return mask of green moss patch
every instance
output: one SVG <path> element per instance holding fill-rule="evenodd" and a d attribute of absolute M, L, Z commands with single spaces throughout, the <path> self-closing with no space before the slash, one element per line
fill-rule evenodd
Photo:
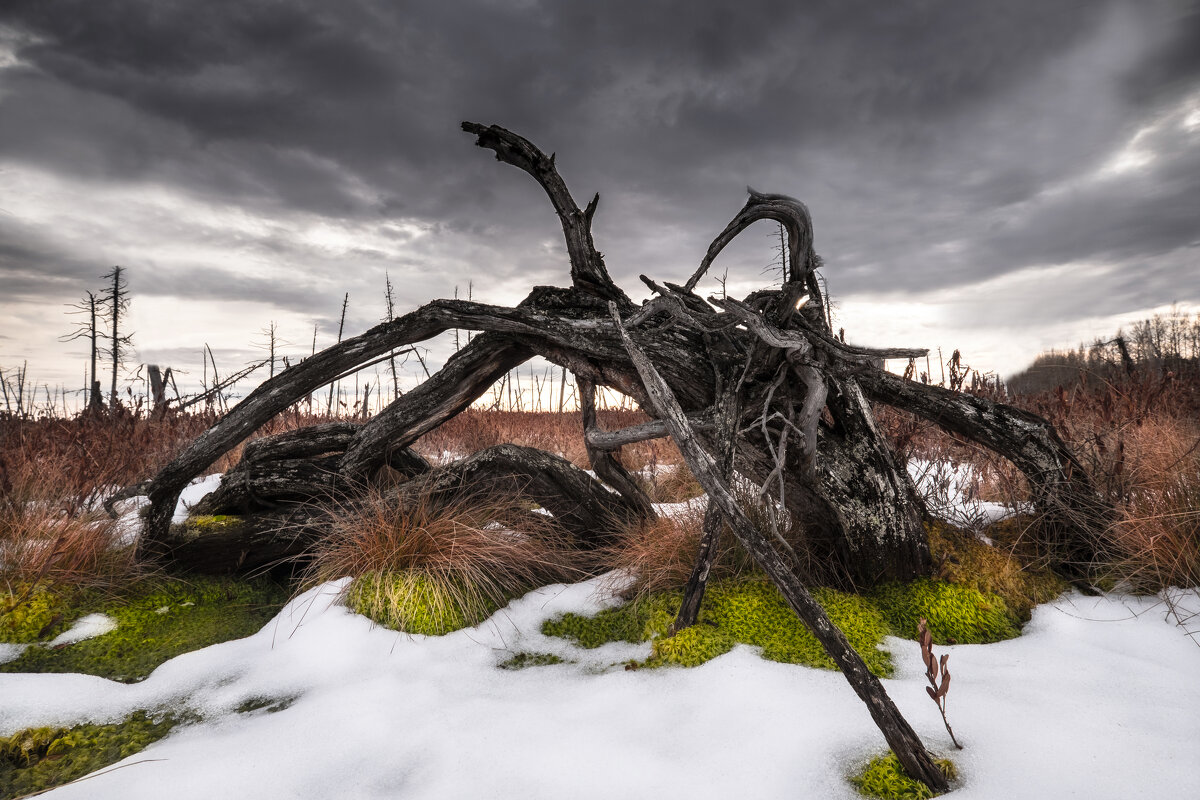
<path fill-rule="evenodd" d="M 349 608 L 388 628 L 415 634 L 442 635 L 478 624 L 497 610 L 501 605 L 473 587 L 457 582 L 434 577 L 418 569 L 369 572 L 355 579 L 348 588 L 346 602 Z"/>
<path fill-rule="evenodd" d="M 849 781 L 859 793 L 865 796 L 882 800 L 928 800 L 936 795 L 926 785 L 908 776 L 904 771 L 897 757 L 890 751 L 885 755 L 871 760 L 857 773 L 849 777 Z M 956 778 L 956 771 L 951 761 L 945 759 L 941 759 L 934 762 L 947 778 L 952 781 Z"/>
<path fill-rule="evenodd" d="M 700 612 L 698 624 L 672 637 L 665 636 L 683 598 L 680 592 L 662 592 L 588 618 L 570 613 L 543 623 L 543 634 L 569 639 L 591 649 L 610 641 L 653 642 L 652 656 L 644 666 L 680 665 L 694 667 L 728 651 L 738 642 L 762 648 L 763 657 L 774 661 L 833 669 L 833 662 L 788 605 L 778 590 L 764 579 L 752 578 L 716 582 L 708 587 Z M 893 671 L 889 654 L 877 648 L 889 630 L 885 618 L 862 598 L 828 589 L 818 589 L 813 594 L 876 675 L 887 676 Z"/>
<path fill-rule="evenodd" d="M 500 662 L 497 666 L 502 669 L 511 670 L 517 670 L 540 666 L 545 666 L 564 663 L 564 659 L 554 654 L 535 652 L 519 652 L 504 661 Z"/>
<path fill-rule="evenodd" d="M 697 666 L 729 651 L 738 643 L 736 639 L 711 624 L 699 623 L 683 630 L 671 637 L 660 636 L 654 640 L 651 659 L 647 662 L 646 666 L 656 666 L 671 664 L 686 667 Z"/>
<path fill-rule="evenodd" d="M 543 634 L 573 641 L 582 647 L 592 649 L 607 643 L 619 641 L 638 643 L 651 640 L 666 633 L 668 627 L 674 619 L 682 598 L 682 592 L 672 591 L 652 594 L 616 608 L 606 609 L 591 617 L 568 613 L 544 622 L 541 630 Z"/>
<path fill-rule="evenodd" d="M 31 643 L 51 639 L 67 629 L 83 612 L 72 604 L 72 595 L 40 588 L 30 591 L 27 585 L 22 585 L 6 596 L 0 594 L 0 611 L 8 610 L 0 616 L 0 642 L 19 643 Z"/>
<path fill-rule="evenodd" d="M 188 517 L 184 524 L 187 527 L 207 529 L 224 528 L 234 527 L 242 522 L 241 516 L 220 514 L 218 515 L 195 515 Z"/>
<path fill-rule="evenodd" d="M 1020 634 L 1016 618 L 999 595 L 983 593 L 967 586 L 926 579 L 920 579 L 904 584 L 888 584 L 873 591 L 870 596 L 898 636 L 916 640 L 919 618 L 925 618 L 934 641 L 940 644 L 988 643 L 1014 638 Z"/>
<path fill-rule="evenodd" d="M 835 664 L 776 588 L 764 579 L 719 584 L 713 587 L 711 598 L 705 597 L 709 609 L 706 617 L 739 642 L 761 647 L 763 657 L 769 660 L 835 670 Z M 863 659 L 872 673 L 883 677 L 890 676 L 893 668 L 889 654 L 877 648 L 889 631 L 888 623 L 880 613 L 861 597 L 825 588 L 813 590 L 813 595 Z"/>
<path fill-rule="evenodd" d="M 117 620 L 118 628 L 104 635 L 52 649 L 36 646 L 29 648 L 17 659 L 0 665 L 0 672 L 80 672 L 126 682 L 141 680 L 160 664 L 182 653 L 253 634 L 269 621 L 288 600 L 287 590 L 268 580 L 244 581 L 227 578 L 196 578 L 185 580 L 157 580 L 138 583 L 116 598 L 83 593 L 71 599 L 64 618 L 73 619 L 88 613 L 101 612 Z"/>
<path fill-rule="evenodd" d="M 86 724 L 68 728 L 39 728 L 27 729 L 0 740 L 0 800 L 17 797 L 62 785 L 133 755 L 166 735 L 179 721 L 169 716 L 155 718 L 140 710 L 121 723 L 104 725 Z"/>

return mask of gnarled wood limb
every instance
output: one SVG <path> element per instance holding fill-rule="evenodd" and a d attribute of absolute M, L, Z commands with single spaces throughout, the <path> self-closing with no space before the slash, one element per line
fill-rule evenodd
<path fill-rule="evenodd" d="M 344 451 L 360 428 L 358 423 L 339 421 L 319 424 L 256 439 L 247 442 L 242 451 L 241 463 L 245 464 L 320 456 Z"/>
<path fill-rule="evenodd" d="M 408 447 L 420 437 L 461 412 L 482 395 L 502 376 L 531 357 L 533 353 L 529 348 L 491 333 L 483 333 L 448 360 L 444 367 L 423 383 L 392 403 L 359 428 L 341 461 L 339 471 L 343 479 L 350 481 L 365 481 L 388 460 L 388 452 Z"/>
<path fill-rule="evenodd" d="M 599 194 L 595 195 L 585 211 L 581 211 L 573 199 L 565 183 L 556 170 L 554 154 L 548 157 L 528 140 L 497 125 L 485 126 L 479 123 L 463 122 L 462 129 L 477 136 L 477 145 L 495 151 L 497 160 L 517 167 L 531 175 L 543 187 L 561 222 L 571 265 L 572 283 L 580 289 L 603 299 L 615 301 L 625 308 L 632 307 L 631 301 L 611 280 L 600 253 L 595 249 L 591 232 L 591 222 L 599 201 Z"/>
<path fill-rule="evenodd" d="M 750 477 L 762 486 L 773 476 L 778 482 L 787 472 L 785 501 L 793 519 L 803 522 L 809 552 L 817 571 L 850 583 L 869 586 L 881 580 L 911 578 L 928 572 L 930 561 L 921 508 L 910 478 L 899 470 L 873 422 L 871 410 L 844 366 L 861 360 L 857 354 L 830 346 L 822 294 L 814 271 L 818 261 L 812 250 L 811 219 L 803 203 L 784 196 L 752 193 L 747 205 L 712 243 L 701 267 L 683 289 L 688 294 L 724 247 L 755 220 L 770 219 L 782 222 L 789 235 L 789 274 L 781 291 L 756 293 L 744 303 L 725 303 L 723 308 L 731 317 L 741 320 L 768 349 L 745 387 L 751 396 L 744 398 L 747 411 L 763 399 L 763 388 L 773 386 L 787 352 L 802 365 L 816 344 L 822 353 L 812 355 L 827 395 L 823 400 L 835 425 L 817 424 L 816 458 L 812 458 L 811 442 L 799 452 L 787 453 L 787 425 L 795 423 L 785 414 L 765 413 L 779 427 L 776 445 L 769 431 L 743 431 L 748 445 L 739 456 Z M 813 408 L 821 400 L 819 387 L 813 382 L 804 411 L 809 433 L 818 417 Z M 797 303 L 806 290 L 811 300 L 796 314 Z M 789 389 L 785 409 L 795 399 Z M 804 465 L 816 467 L 815 477 Z"/>
<path fill-rule="evenodd" d="M 599 430 L 596 414 L 595 399 L 595 384 L 586 378 L 577 377 L 577 384 L 579 392 L 585 447 L 592 468 L 600 478 L 619 492 L 632 507 L 636 508 L 640 518 L 647 521 L 657 519 L 651 501 L 625 468 L 616 458 L 613 450 L 596 448 L 589 442 L 587 434 Z"/>
<path fill-rule="evenodd" d="M 170 535 L 162 539 L 159 545 L 160 554 L 171 562 L 175 568 L 202 574 L 258 574 L 281 566 L 295 572 L 301 566 L 299 561 L 316 543 L 327 537 L 338 514 L 334 510 L 309 503 L 291 505 L 269 512 L 240 517 L 231 517 L 218 525 L 195 526 L 188 523 L 172 526 Z"/>
<path fill-rule="evenodd" d="M 709 502 L 705 511 L 701 539 L 693 569 L 685 586 L 680 608 L 668 632 L 672 636 L 696 623 L 712 568 L 718 553 L 724 522 L 718 503 Z M 724 445 L 720 468 L 722 477 L 728 484 L 732 480 L 737 437 L 735 428 L 739 417 L 736 386 L 720 390 L 715 415 L 717 422 L 716 439 Z"/>
<path fill-rule="evenodd" d="M 532 500 L 551 512 L 556 522 L 574 535 L 581 546 L 592 547 L 610 542 L 641 513 L 637 504 L 610 490 L 563 458 L 534 448 L 504 444 L 484 449 L 465 459 L 438 469 L 421 483 L 420 490 L 436 497 L 493 490 L 509 496 L 518 495 Z"/>
<path fill-rule="evenodd" d="M 615 304 L 609 308 L 621 331 L 624 344 L 643 381 L 656 413 L 666 422 L 690 469 L 709 495 L 709 502 L 717 504 L 735 535 L 780 590 L 789 604 L 818 640 L 867 707 L 876 724 L 910 776 L 926 784 L 935 792 L 945 792 L 949 787 L 945 777 L 934 763 L 918 737 L 893 703 L 882 685 L 870 672 L 861 658 L 796 576 L 791 567 L 776 552 L 765 535 L 749 520 L 720 475 L 716 461 L 700 445 L 673 393 L 649 359 L 620 326 L 619 313 Z"/>
<path fill-rule="evenodd" d="M 1094 560 L 1096 535 L 1111 525 L 1112 513 L 1093 486 L 1087 473 L 1047 420 L 1025 411 L 977 396 L 953 391 L 942 387 L 917 383 L 881 370 L 863 371 L 857 379 L 872 400 L 907 411 L 928 420 L 949 431 L 979 444 L 1011 461 L 1023 472 L 1030 484 L 1035 505 L 1050 530 L 1060 536 L 1054 554 L 1059 566 L 1079 575 L 1082 567 Z"/>
<path fill-rule="evenodd" d="M 784 279 L 783 295 L 777 308 L 780 318 L 785 321 L 791 317 L 803 293 L 808 292 L 813 316 L 824 326 L 826 317 L 825 300 L 815 274 L 818 263 L 813 247 L 813 227 L 810 213 L 804 203 L 785 195 L 764 194 L 747 187 L 749 198 L 743 208 L 709 246 L 700 266 L 683 287 L 690 293 L 710 267 L 717 255 L 738 235 L 756 221 L 767 219 L 776 221 L 784 226 L 788 241 L 788 265 Z"/>
<path fill-rule="evenodd" d="M 321 424 L 254 440 L 246 444 L 241 461 L 223 476 L 219 487 L 200 500 L 192 509 L 193 514 L 243 514 L 273 509 L 284 503 L 334 498 L 347 493 L 343 490 L 360 486 L 339 479 L 338 467 L 344 451 L 362 426 L 354 423 L 335 422 Z M 391 449 L 386 455 L 391 480 L 407 480 L 430 471 L 429 463 L 410 448 Z"/>
<path fill-rule="evenodd" d="M 519 345 L 523 339 L 541 342 L 544 348 L 563 347 L 579 351 L 598 361 L 620 359 L 620 353 L 611 331 L 611 324 L 591 319 L 574 319 L 548 314 L 529 307 L 510 308 L 453 300 L 438 300 L 331 347 L 282 372 L 260 385 L 219 421 L 184 450 L 147 485 L 146 492 L 150 502 L 140 548 L 153 551 L 156 542 L 166 536 L 173 510 L 181 490 L 196 476 L 281 411 L 346 370 L 398 346 L 425 340 L 452 328 L 502 332 L 515 338 Z M 599 335 L 606 329 L 611 332 L 608 336 Z"/>
<path fill-rule="evenodd" d="M 662 420 L 650 420 L 616 431 L 606 431 L 595 428 L 585 431 L 585 441 L 593 448 L 600 450 L 615 450 L 626 445 L 648 440 L 668 437 L 671 434 Z M 689 415 L 689 421 L 694 428 L 704 430 L 711 429 L 713 423 L 708 414 Z"/>
<path fill-rule="evenodd" d="M 638 508 L 565 460 L 537 449 L 499 444 L 385 491 L 392 502 L 398 504 L 479 497 L 496 491 L 508 498 L 521 496 L 541 505 L 553 515 L 554 522 L 581 547 L 589 548 L 610 542 L 638 513 Z M 225 504 L 235 494 L 219 490 L 205 497 L 193 510 L 193 514 L 225 513 L 235 515 L 217 525 L 187 523 L 173 526 L 160 547 L 178 568 L 209 574 L 258 571 L 303 558 L 311 548 L 331 533 L 339 520 L 361 508 L 361 498 L 313 493 L 305 502 L 277 503 L 275 508 L 242 514 L 241 509 Z M 286 459 L 273 463 L 278 470 L 317 469 L 319 463 Z M 331 488 L 334 475 L 327 459 L 325 477 Z"/>
<path fill-rule="evenodd" d="M 286 458 L 254 463 L 243 462 L 223 476 L 220 485 L 193 506 L 192 514 L 247 514 L 277 507 L 282 503 L 327 500 L 334 498 L 337 485 L 337 454 L 321 457 Z"/>

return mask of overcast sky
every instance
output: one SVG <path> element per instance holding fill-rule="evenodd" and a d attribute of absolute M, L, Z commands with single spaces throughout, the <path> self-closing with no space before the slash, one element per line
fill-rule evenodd
<path fill-rule="evenodd" d="M 695 269 L 708 243 L 745 201 L 745 187 L 792 195 L 808 203 L 838 321 L 857 344 L 961 348 L 971 365 L 1011 375 L 1043 348 L 1070 346 L 1172 305 L 1200 311 L 1200 3 L 1177 0 L 1088 1 L 736 2 L 395 2 L 7 0 L 0 11 L 0 367 L 7 372 L 25 361 L 38 383 L 83 385 L 84 349 L 58 340 L 74 323 L 64 312 L 117 263 L 127 269 L 137 362 L 158 362 L 200 377 L 200 347 L 208 342 L 224 371 L 261 355 L 254 347 L 272 320 L 293 356 L 333 341 L 343 294 L 350 292 L 347 334 L 360 333 L 384 316 L 385 271 L 396 286 L 398 313 L 473 285 L 478 301 L 516 303 L 533 284 L 568 284 L 568 266 L 554 214 L 532 179 L 481 150 L 458 128 L 462 119 L 504 125 L 557 155 L 557 165 L 580 203 L 600 192 L 595 238 L 614 277 L 636 300 L 647 296 L 636 275 L 680 282 Z M 717 264 L 745 291 L 772 280 L 762 269 L 773 259 L 771 223 L 758 223 Z"/>

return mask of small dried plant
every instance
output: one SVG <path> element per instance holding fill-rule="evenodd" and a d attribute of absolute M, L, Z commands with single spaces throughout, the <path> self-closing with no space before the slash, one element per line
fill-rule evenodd
<path fill-rule="evenodd" d="M 923 660 L 926 666 L 926 676 L 930 684 L 925 690 L 939 708 L 945 727 L 957 749 L 964 749 L 955 737 L 953 731 L 946 718 L 946 697 L 949 688 L 951 676 L 947 668 L 949 654 L 943 654 L 938 660 L 933 653 L 932 637 L 928 629 L 926 618 L 920 618 L 918 625 L 918 638 Z"/>

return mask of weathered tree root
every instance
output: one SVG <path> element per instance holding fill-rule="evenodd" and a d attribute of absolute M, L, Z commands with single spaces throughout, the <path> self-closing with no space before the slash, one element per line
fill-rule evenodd
<path fill-rule="evenodd" d="M 307 451 L 303 435 L 250 448 L 243 476 L 209 506 L 277 500 L 286 492 L 354 498 L 421 436 L 466 408 L 506 372 L 536 354 L 572 372 L 580 387 L 589 460 L 614 493 L 548 455 L 504 445 L 432 473 L 426 483 L 452 493 L 486 475 L 497 486 L 518 487 L 546 508 L 585 545 L 595 545 L 632 519 L 652 517 L 653 508 L 615 455 L 621 445 L 670 434 L 714 504 L 678 628 L 695 619 L 720 519 L 729 525 L 842 669 L 908 772 L 939 792 L 947 785 L 909 726 L 804 586 L 782 528 L 790 519 L 803 528 L 804 550 L 830 578 L 861 585 L 927 574 L 930 562 L 921 501 L 875 425 L 868 399 L 914 412 L 1013 461 L 1029 477 L 1037 504 L 1056 527 L 1062 564 L 1087 561 L 1095 532 L 1110 515 L 1072 455 L 1045 420 L 998 403 L 905 381 L 879 368 L 879 358 L 923 356 L 924 349 L 873 350 L 844 344 L 830 330 L 808 208 L 790 197 L 755 193 L 710 245 L 698 270 L 683 286 L 642 278 L 657 296 L 638 307 L 613 283 L 591 236 L 598 195 L 580 210 L 549 157 L 524 138 L 497 126 L 463 123 L 480 145 L 533 177 L 543 188 L 562 225 L 571 270 L 572 288 L 537 287 L 515 308 L 439 299 L 314 355 L 263 383 L 150 481 L 120 493 L 146 492 L 150 501 L 141 547 L 144 553 L 181 560 L 189 547 L 213 550 L 222 542 L 182 542 L 173 538 L 169 520 L 180 492 L 189 481 L 278 413 L 327 383 L 387 352 L 455 328 L 483 332 L 433 376 L 354 431 L 333 427 L 320 431 Z M 728 243 L 757 220 L 777 220 L 787 233 L 787 260 L 781 288 L 754 292 L 743 300 L 698 297 L 693 289 Z M 613 387 L 636 400 L 656 420 L 624 431 L 600 431 L 591 403 L 597 386 Z M 760 488 L 771 530 L 753 526 L 730 494 L 726 477 L 735 469 Z M 225 541 L 241 565 L 255 560 L 253 539 L 253 547 Z M 320 520 L 296 522 L 299 529 L 319 536 Z"/>
<path fill-rule="evenodd" d="M 313 465 L 297 459 L 275 461 L 269 473 L 253 472 L 209 494 L 192 509 L 192 521 L 171 527 L 164 554 L 176 567 L 200 573 L 247 573 L 302 559 L 330 534 L 339 521 L 357 512 L 361 505 L 359 494 L 335 489 L 335 472 L 328 469 L 312 478 Z M 505 444 L 484 449 L 464 459 L 415 475 L 412 479 L 381 489 L 387 501 L 399 507 L 429 502 L 442 503 L 499 496 L 509 500 L 518 497 L 544 508 L 567 539 L 582 550 L 612 543 L 641 513 L 637 503 L 615 493 L 565 459 L 534 448 Z M 260 497 L 249 500 L 243 484 L 274 487 L 270 480 L 284 480 L 287 491 L 275 493 L 267 504 Z M 298 487 L 306 487 L 313 493 L 299 500 L 294 497 Z"/>

